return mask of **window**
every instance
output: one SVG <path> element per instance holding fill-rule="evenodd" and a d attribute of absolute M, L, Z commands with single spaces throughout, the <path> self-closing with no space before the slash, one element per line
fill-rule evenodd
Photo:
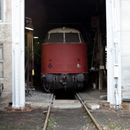
<path fill-rule="evenodd" d="M 49 42 L 73 42 L 80 43 L 82 40 L 79 33 L 51 33 L 47 36 L 49 37 L 44 41 Z"/>
<path fill-rule="evenodd" d="M 3 46 L 4 45 L 0 44 L 0 78 L 3 78 L 4 74 L 3 73 Z"/>
<path fill-rule="evenodd" d="M 66 35 L 66 42 L 80 42 L 80 41 L 78 33 L 66 33 L 65 37 Z"/>
<path fill-rule="evenodd" d="M 63 42 L 64 41 L 63 38 L 63 33 L 51 33 L 48 37 L 48 42 Z"/>

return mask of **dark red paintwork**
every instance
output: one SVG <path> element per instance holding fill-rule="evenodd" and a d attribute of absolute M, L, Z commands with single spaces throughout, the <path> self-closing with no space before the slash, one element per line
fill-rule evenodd
<path fill-rule="evenodd" d="M 86 73 L 88 71 L 87 60 L 87 47 L 85 43 L 82 43 L 78 44 L 74 43 L 68 44 L 70 43 L 65 44 L 55 43 L 56 44 L 51 43 L 45 44 L 45 43 L 41 45 L 41 50 L 42 48 L 41 55 L 41 73 L 44 74 L 53 73 L 57 74 L 58 73 L 62 74 L 73 73 Z"/>

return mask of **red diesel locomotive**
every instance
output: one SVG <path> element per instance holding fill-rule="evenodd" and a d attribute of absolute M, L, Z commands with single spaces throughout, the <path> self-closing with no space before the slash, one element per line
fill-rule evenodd
<path fill-rule="evenodd" d="M 47 38 L 43 44 L 41 46 L 41 72 L 42 84 L 46 92 L 58 89 L 73 89 L 77 90 L 78 89 L 83 88 L 83 85 L 86 80 L 87 76 L 88 69 L 87 58 L 87 47 L 86 43 L 83 42 L 80 32 L 78 30 L 70 28 L 66 28 L 64 26 L 63 28 L 59 28 L 53 29 L 48 32 Z"/>

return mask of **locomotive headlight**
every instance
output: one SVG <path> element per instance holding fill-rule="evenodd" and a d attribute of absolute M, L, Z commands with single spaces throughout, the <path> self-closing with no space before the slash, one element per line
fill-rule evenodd
<path fill-rule="evenodd" d="M 82 67 L 81 66 L 78 62 L 77 67 L 78 68 Z"/>
<path fill-rule="evenodd" d="M 44 74 L 40 77 L 45 78 L 47 76 Z"/>

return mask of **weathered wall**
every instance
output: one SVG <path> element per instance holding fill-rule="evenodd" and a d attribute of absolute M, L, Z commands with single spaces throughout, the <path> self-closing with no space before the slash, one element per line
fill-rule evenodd
<path fill-rule="evenodd" d="M 122 57 L 121 55 L 122 61 L 122 93 L 123 99 L 130 99 L 130 0 L 121 0 L 121 53 Z"/>
<path fill-rule="evenodd" d="M 12 54 L 11 47 L 12 43 L 11 38 L 12 40 L 11 35 L 11 0 L 3 0 L 3 18 L 1 22 L 0 20 L 0 44 L 4 45 L 3 46 L 3 71 L 4 75 L 2 79 L 0 79 L 2 83 L 3 81 L 4 85 L 4 90 L 3 95 L 6 94 L 4 95 L 11 93 L 12 89 L 11 91 L 11 81 L 12 80 L 11 76 L 12 78 L 11 74 L 12 76 L 11 72 L 12 68 L 11 64 L 12 66 L 11 59 L 12 59 L 11 56 L 12 55 L 11 52 Z"/>

